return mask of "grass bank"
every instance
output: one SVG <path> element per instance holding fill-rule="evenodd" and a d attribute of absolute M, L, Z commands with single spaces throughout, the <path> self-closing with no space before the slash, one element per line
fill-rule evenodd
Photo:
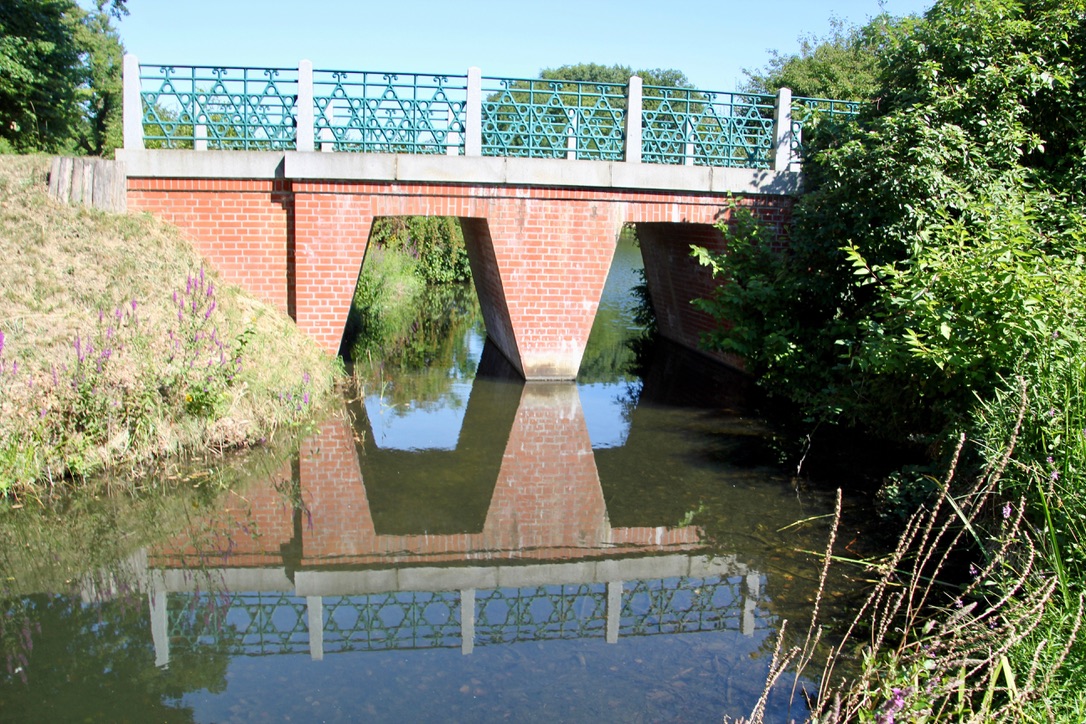
<path fill-rule="evenodd" d="M 7 499 L 42 496 L 108 469 L 135 470 L 161 459 L 202 451 L 222 451 L 260 443 L 279 429 L 304 422 L 333 388 L 337 363 L 301 335 L 285 315 L 221 281 L 174 228 L 142 214 L 118 215 L 56 204 L 46 196 L 48 157 L 0 156 L 0 257 L 5 260 L 0 289 L 0 493 Z"/>

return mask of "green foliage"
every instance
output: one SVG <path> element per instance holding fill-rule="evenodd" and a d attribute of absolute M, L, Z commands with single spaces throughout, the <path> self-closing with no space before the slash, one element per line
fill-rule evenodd
<path fill-rule="evenodd" d="M 410 326 L 413 318 L 410 310 L 424 289 L 424 283 L 417 271 L 418 264 L 414 258 L 402 251 L 386 249 L 376 245 L 370 247 L 362 266 L 345 329 L 344 340 L 352 360 L 365 359 L 381 348 L 386 341 Z"/>
<path fill-rule="evenodd" d="M 709 304 L 709 310 L 730 324 L 709 341 L 716 346 L 741 352 L 773 388 L 800 400 L 813 415 L 878 428 L 888 435 L 934 434 L 966 418 L 976 396 L 989 396 L 1021 357 L 1030 357 L 1048 335 L 1079 336 L 1082 323 L 1082 242 L 1086 224 L 1077 202 L 1083 189 L 1081 154 L 1052 154 L 1052 148 L 1082 148 L 1086 118 L 1081 100 L 1071 102 L 1066 89 L 1082 83 L 1082 48 L 1070 41 L 1086 31 L 1081 3 L 1068 0 L 1028 4 L 998 0 L 969 3 L 954 1 L 937 3 L 924 20 L 882 51 L 879 97 L 846 138 L 827 140 L 805 163 L 808 191 L 799 202 L 789 255 L 772 254 L 754 223 L 741 221 L 728 231 L 732 254 L 711 260 L 729 284 Z M 1066 110 L 1061 114 L 1033 112 L 1058 105 Z"/>
<path fill-rule="evenodd" d="M 370 243 L 384 249 L 403 252 L 415 259 L 414 271 L 426 284 L 462 283 L 471 279 L 470 265 L 463 233 L 457 217 L 415 217 L 383 217 L 375 221 L 371 232 Z"/>
<path fill-rule="evenodd" d="M 378 328 L 364 330 L 353 346 L 355 382 L 366 389 L 379 390 L 388 404 L 396 408 L 426 403 L 447 396 L 453 382 L 474 376 L 478 361 L 469 348 L 467 330 L 481 324 L 481 313 L 474 292 L 467 285 L 440 285 L 425 287 L 416 297 L 401 300 L 386 311 Z M 400 321 L 396 326 L 386 323 L 388 318 Z M 374 331 L 383 335 L 375 338 Z"/>
<path fill-rule="evenodd" d="M 546 80 L 576 81 L 607 84 L 626 85 L 632 75 L 636 75 L 641 78 L 644 85 L 683 88 L 693 87 L 683 72 L 675 69 L 644 69 L 633 71 L 629 66 L 615 65 L 608 66 L 594 63 L 584 63 L 580 64 L 569 64 L 554 68 L 543 69 L 540 73 L 540 78 Z M 626 103 L 622 100 L 620 107 L 624 108 Z"/>
<path fill-rule="evenodd" d="M 743 69 L 748 78 L 746 90 L 758 93 L 774 93 L 781 88 L 790 88 L 795 96 L 849 100 L 872 100 L 879 91 L 879 74 L 882 62 L 892 47 L 910 32 L 918 19 L 913 16 L 897 18 L 882 13 L 862 26 L 848 26 L 839 18 L 831 18 L 831 32 L 823 39 L 809 34 L 800 38 L 800 51 L 794 54 L 783 54 L 772 50 L 770 61 L 764 68 L 756 70 Z"/>
<path fill-rule="evenodd" d="M 78 39 L 82 50 L 82 60 L 85 79 L 79 90 L 79 103 L 83 110 L 77 138 L 79 148 L 87 154 L 99 156 L 110 156 L 115 149 L 123 146 L 122 105 L 123 94 L 122 75 L 124 49 L 117 32 L 112 26 L 109 17 L 99 7 L 99 12 L 89 14 L 81 25 Z"/>
<path fill-rule="evenodd" d="M 72 0 L 11 0 L 0 5 L 0 138 L 19 152 L 81 152 L 106 155 L 120 144 L 121 68 L 123 49 L 110 21 L 110 14 L 116 17 L 126 12 L 123 0 L 111 3 L 108 15 L 105 3 L 99 3 L 96 12 L 85 12 Z"/>

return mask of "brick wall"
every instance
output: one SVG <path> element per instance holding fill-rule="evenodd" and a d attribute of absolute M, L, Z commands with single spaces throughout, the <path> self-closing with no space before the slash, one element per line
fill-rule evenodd
<path fill-rule="evenodd" d="M 129 210 L 145 211 L 180 228 L 195 247 L 226 280 L 243 287 L 262 300 L 288 313 L 288 227 L 293 199 L 286 182 L 257 180 L 155 179 L 130 178 L 128 184 Z"/>
<path fill-rule="evenodd" d="M 651 293 L 659 315 L 670 320 L 661 329 L 677 341 L 693 347 L 708 322 L 691 309 L 688 300 L 712 288 L 712 281 L 688 254 L 688 243 L 721 244 L 721 236 L 712 225 L 729 217 L 730 199 L 718 195 L 509 186 L 472 186 L 452 184 L 155 179 L 130 178 L 129 208 L 148 211 L 179 226 L 224 277 L 293 315 L 300 328 L 334 354 L 338 349 L 374 218 L 385 216 L 430 215 L 459 217 L 463 223 L 488 333 L 516 369 L 530 379 L 573 378 L 579 365 L 622 225 L 633 223 L 650 243 L 645 255 Z M 738 199 L 778 232 L 780 243 L 786 243 L 792 200 L 784 196 L 752 196 Z"/>

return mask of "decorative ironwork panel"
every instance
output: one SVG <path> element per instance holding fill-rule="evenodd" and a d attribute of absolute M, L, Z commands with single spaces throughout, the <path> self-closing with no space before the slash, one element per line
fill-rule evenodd
<path fill-rule="evenodd" d="M 461 646 L 460 592 L 398 592 L 360 596 L 324 597 L 324 652 L 457 647 Z"/>
<path fill-rule="evenodd" d="M 140 65 L 140 71 L 144 140 L 147 148 L 194 148 L 204 143 L 208 149 L 267 150 L 294 149 L 296 136 L 294 111 L 297 95 L 297 69 Z"/>
<path fill-rule="evenodd" d="M 552 158 L 569 158 L 616 161 L 624 159 L 625 127 L 627 102 L 625 85 L 576 81 L 498 78 L 483 78 L 482 152 L 485 156 Z"/>
<path fill-rule="evenodd" d="M 168 596 L 168 629 L 172 645 L 212 647 L 234 654 L 259 655 L 307 652 L 310 646 L 309 615 L 306 598 L 282 593 L 179 593 Z M 456 648 L 462 645 L 461 597 L 459 591 L 435 592 L 404 591 L 351 596 L 334 596 L 322 598 L 322 652 Z M 480 646 L 528 641 L 606 637 L 609 599 L 605 582 L 478 590 L 475 597 L 474 644 Z M 744 615 L 753 615 L 756 628 L 772 625 L 771 616 L 754 601 L 745 601 L 745 577 L 684 577 L 624 582 L 619 615 L 619 637 L 742 629 Z"/>
<path fill-rule="evenodd" d="M 714 576 L 705 578 L 679 577 L 654 580 L 631 581 L 624 584 L 623 604 L 619 630 L 621 636 L 685 633 L 731 629 L 740 631 L 744 605 L 744 576 Z M 765 611 L 755 619 L 765 621 Z"/>
<path fill-rule="evenodd" d="M 476 606 L 475 641 L 477 645 L 500 644 L 551 639 L 598 638 L 606 635 L 607 596 L 605 584 L 566 584 L 519 588 L 503 588 L 476 592 Z"/>
<path fill-rule="evenodd" d="M 791 147 L 793 158 L 802 158 L 803 147 L 802 140 L 805 128 L 809 130 L 817 124 L 826 122 L 833 123 L 853 123 L 860 112 L 862 102 L 802 97 L 793 97 L 792 102 Z"/>
<path fill-rule="evenodd" d="M 466 89 L 466 76 L 429 75 L 383 72 L 314 70 L 314 136 L 318 144 L 331 144 L 335 151 L 344 151 L 426 154 L 464 153 Z"/>
<path fill-rule="evenodd" d="M 702 91 L 692 89 L 645 86 L 643 90 L 642 133 L 642 160 L 649 163 L 750 168 L 770 168 L 774 147 L 774 97 L 769 95 Z"/>
<path fill-rule="evenodd" d="M 190 647 L 211 646 L 236 654 L 263 655 L 308 651 L 309 643 L 306 598 L 280 593 L 215 593 L 171 594 L 168 598 L 168 628 L 171 642 L 183 642 Z"/>

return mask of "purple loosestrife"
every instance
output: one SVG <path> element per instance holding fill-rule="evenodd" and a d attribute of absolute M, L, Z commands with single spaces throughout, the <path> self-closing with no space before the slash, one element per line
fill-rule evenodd
<path fill-rule="evenodd" d="M 5 338 L 4 334 L 2 330 L 0 330 L 0 355 L 2 355 L 3 351 Z"/>

